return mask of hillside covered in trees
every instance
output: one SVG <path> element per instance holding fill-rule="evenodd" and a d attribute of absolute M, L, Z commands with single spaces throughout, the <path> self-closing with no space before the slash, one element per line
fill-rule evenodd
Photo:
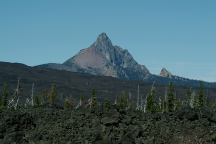
<path fill-rule="evenodd" d="M 22 64 L 10 63 L 0 63 L 1 68 L 0 71 L 0 92 L 3 87 L 4 83 L 6 82 L 8 86 L 9 95 L 9 99 L 12 99 L 14 96 L 18 81 L 19 79 L 19 104 L 23 105 L 32 97 L 31 95 L 42 97 L 44 99 L 50 90 L 51 85 L 54 84 L 58 92 L 57 102 L 63 105 L 65 99 L 73 99 L 77 104 L 81 96 L 82 97 L 87 100 L 91 97 L 91 91 L 96 88 L 97 94 L 97 100 L 102 101 L 108 99 L 114 102 L 117 97 L 123 93 L 125 93 L 133 103 L 137 103 L 137 98 L 138 84 L 139 86 L 140 99 L 145 100 L 152 86 L 153 82 L 141 81 L 131 81 L 118 79 L 110 77 L 98 76 L 94 76 L 86 74 L 55 70 L 49 69 L 30 67 Z M 181 100 L 188 99 L 187 93 L 191 88 L 191 92 L 196 95 L 199 93 L 199 87 L 192 87 L 189 85 L 175 85 L 174 93 L 177 99 Z M 157 100 L 160 96 L 162 100 L 167 92 L 168 84 L 160 84 L 156 82 L 154 83 L 155 89 L 155 93 Z M 208 97 L 208 101 L 212 102 L 216 100 L 216 89 L 210 88 L 204 82 L 204 94 Z"/>

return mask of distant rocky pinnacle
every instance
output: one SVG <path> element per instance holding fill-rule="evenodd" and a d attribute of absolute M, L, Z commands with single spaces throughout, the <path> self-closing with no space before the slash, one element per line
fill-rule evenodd
<path fill-rule="evenodd" d="M 172 74 L 165 68 L 162 68 L 161 73 L 160 71 L 160 75 L 161 77 L 172 78 Z"/>
<path fill-rule="evenodd" d="M 80 52 L 73 57 L 64 62 L 63 65 L 66 66 L 71 69 L 71 71 L 83 72 L 92 74 L 97 75 L 110 76 L 118 78 L 133 80 L 141 80 L 145 78 L 146 76 L 150 74 L 150 73 L 147 68 L 143 65 L 138 64 L 127 50 L 123 49 L 118 46 L 114 46 L 109 38 L 106 34 L 107 33 L 101 33 L 98 37 L 96 41 L 89 47 L 80 51 Z"/>

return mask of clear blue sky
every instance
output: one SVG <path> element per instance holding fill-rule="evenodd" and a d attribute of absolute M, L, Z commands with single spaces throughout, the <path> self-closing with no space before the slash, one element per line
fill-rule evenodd
<path fill-rule="evenodd" d="M 195 79 L 200 79 L 208 81 L 216 81 L 216 0 L 0 0 L 0 61 L 17 62 L 24 63 L 28 65 L 36 65 L 51 62 L 61 63 L 78 52 L 80 49 L 88 47 L 96 38 L 101 32 L 106 32 L 115 45 L 119 45 L 129 51 L 139 63 L 146 65 L 152 73 L 158 74 L 161 68 L 165 67 L 173 73 L 177 75 Z"/>

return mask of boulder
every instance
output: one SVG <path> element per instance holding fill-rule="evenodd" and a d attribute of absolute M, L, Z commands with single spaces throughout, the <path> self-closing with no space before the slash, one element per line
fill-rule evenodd
<path fill-rule="evenodd" d="M 119 120 L 119 118 L 113 117 L 105 117 L 101 119 L 101 123 L 105 125 L 111 125 L 118 124 Z"/>

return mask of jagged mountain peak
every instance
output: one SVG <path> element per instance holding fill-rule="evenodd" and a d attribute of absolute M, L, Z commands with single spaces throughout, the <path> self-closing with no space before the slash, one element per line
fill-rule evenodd
<path fill-rule="evenodd" d="M 99 35 L 97 38 L 98 41 L 105 41 L 110 40 L 106 33 L 104 32 L 100 34 Z"/>
<path fill-rule="evenodd" d="M 93 43 L 92 47 L 95 47 L 99 49 L 103 49 L 112 48 L 113 47 L 112 43 L 110 39 L 107 35 L 107 34 L 103 32 L 103 33 L 100 34 L 97 38 L 97 40 Z"/>
<path fill-rule="evenodd" d="M 67 60 L 63 65 L 67 66 L 74 70 L 75 69 L 79 69 L 77 70 L 78 72 L 81 70 L 87 73 L 98 75 L 110 76 L 125 79 L 132 79 L 136 80 L 140 79 L 144 79 L 149 73 L 148 69 L 144 66 L 139 64 L 135 61 L 130 53 L 126 50 L 118 46 L 114 46 L 109 38 L 106 33 L 101 33 L 97 38 L 95 42 L 89 47 L 80 51 L 80 52 L 73 57 Z"/>
<path fill-rule="evenodd" d="M 172 77 L 172 73 L 167 70 L 166 68 L 162 68 L 160 74 L 160 76 L 170 78 Z"/>

